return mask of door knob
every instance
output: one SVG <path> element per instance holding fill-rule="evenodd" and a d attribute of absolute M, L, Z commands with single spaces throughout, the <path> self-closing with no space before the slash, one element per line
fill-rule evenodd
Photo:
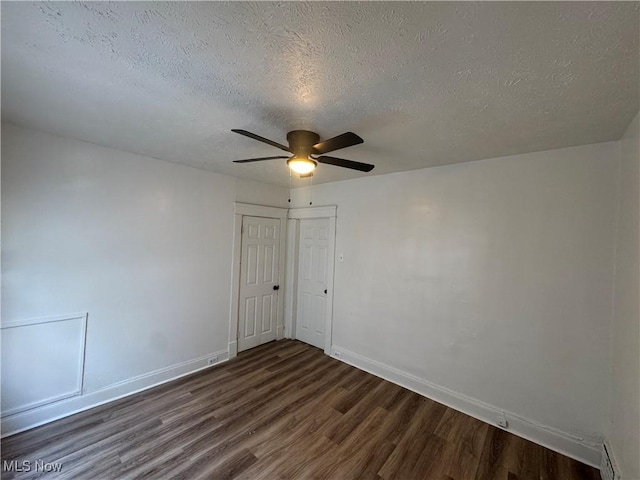
<path fill-rule="evenodd" d="M 325 288 L 324 293 L 327 294 L 327 289 L 326 290 Z"/>
<path fill-rule="evenodd" d="M 277 290 L 275 291 L 279 290 L 280 286 L 279 288 L 279 285 L 274 285 L 273 288 L 273 290 Z"/>

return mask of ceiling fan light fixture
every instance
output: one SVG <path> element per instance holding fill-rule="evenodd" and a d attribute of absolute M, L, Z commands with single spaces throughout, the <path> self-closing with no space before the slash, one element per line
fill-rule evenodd
<path fill-rule="evenodd" d="M 232 129 L 233 132 L 272 146 L 293 154 L 293 157 L 275 156 L 234 160 L 234 163 L 247 163 L 285 158 L 290 169 L 302 178 L 311 177 L 318 163 L 326 164 L 369 173 L 375 166 L 373 165 L 325 155 L 326 153 L 364 143 L 363 139 L 352 132 L 347 132 L 319 143 L 320 138 L 317 133 L 305 130 L 294 130 L 287 133 L 288 147 L 245 130 L 237 129 Z"/>
<path fill-rule="evenodd" d="M 316 168 L 317 164 L 315 161 L 310 158 L 301 156 L 295 156 L 287 160 L 287 164 L 292 171 L 298 174 L 302 175 L 310 173 Z"/>

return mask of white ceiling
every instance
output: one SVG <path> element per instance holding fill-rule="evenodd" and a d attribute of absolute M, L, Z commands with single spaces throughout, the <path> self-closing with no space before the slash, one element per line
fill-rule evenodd
<path fill-rule="evenodd" d="M 201 2 L 41 3 L 2 2 L 2 118 L 11 123 L 239 177 L 287 186 L 289 179 L 284 159 L 239 166 L 231 160 L 255 156 L 280 155 L 281 151 L 230 132 L 230 128 L 243 128 L 284 144 L 287 130 L 308 128 L 327 138 L 350 130 L 360 135 L 366 143 L 331 154 L 377 165 L 369 175 L 322 164 L 313 179 L 316 183 L 618 139 L 639 108 L 639 2 L 478 2 L 386 3 L 298 2 L 218 3 Z"/>

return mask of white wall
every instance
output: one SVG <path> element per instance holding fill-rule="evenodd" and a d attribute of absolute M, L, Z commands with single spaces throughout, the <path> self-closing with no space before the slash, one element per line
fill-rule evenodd
<path fill-rule="evenodd" d="M 595 464 L 599 460 L 598 443 L 607 426 L 616 178 L 618 144 L 611 142 L 313 186 L 313 206 L 337 204 L 336 255 L 344 254 L 344 263 L 336 262 L 334 293 L 333 344 L 347 358 L 425 386 L 425 391 L 439 392 L 476 412 L 507 411 L 511 424 L 541 442 Z M 293 206 L 308 206 L 308 187 L 293 191 Z"/>
<path fill-rule="evenodd" d="M 523 418 L 540 431 L 549 431 L 586 445 L 607 431 L 617 459 L 628 478 L 636 477 L 638 442 L 638 269 L 638 141 L 638 118 L 622 141 L 313 186 L 314 206 L 338 204 L 337 253 L 345 253 L 344 263 L 335 264 L 334 346 L 479 403 L 509 412 L 513 427 Z M 208 354 L 227 352 L 234 201 L 287 207 L 287 189 L 249 182 L 4 124 L 2 128 L 2 322 L 82 311 L 89 311 L 84 397 L 2 420 L 4 434 L 205 366 Z M 295 189 L 292 206 L 308 207 L 308 189 Z M 610 371 L 613 363 L 612 426 L 608 429 Z M 615 243 L 616 182 L 620 181 L 617 239 Z M 612 348 L 610 334 L 611 304 L 614 308 Z M 623 159 L 618 180 L 616 166 L 620 153 Z"/>
<path fill-rule="evenodd" d="M 206 365 L 206 356 L 217 352 L 224 359 L 228 345 L 234 200 L 287 207 L 288 189 L 258 184 L 98 146 L 2 124 L 2 322 L 7 322 L 82 311 L 89 312 L 84 390 L 88 399 L 84 403 L 74 400 L 3 421 L 3 433 L 84 407 L 87 402 L 101 401 Z"/>
<path fill-rule="evenodd" d="M 619 200 L 615 268 L 614 311 L 613 319 L 612 340 L 612 406 L 609 439 L 615 459 L 625 479 L 640 479 L 640 277 L 639 273 L 640 265 L 640 123 L 637 115 L 620 142 Z"/>

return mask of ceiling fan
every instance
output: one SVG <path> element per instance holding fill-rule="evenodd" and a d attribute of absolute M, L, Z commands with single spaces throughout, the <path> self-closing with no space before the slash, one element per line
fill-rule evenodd
<path fill-rule="evenodd" d="M 276 159 L 288 159 L 287 164 L 292 171 L 298 174 L 303 178 L 312 176 L 317 164 L 321 163 L 367 172 L 373 169 L 374 165 L 323 155 L 329 152 L 363 143 L 363 139 L 352 132 L 347 132 L 319 143 L 320 138 L 317 133 L 305 130 L 293 130 L 286 135 L 289 147 L 241 129 L 231 129 L 236 133 L 270 145 L 293 154 L 292 156 L 276 156 L 255 158 L 239 160 L 235 160 L 234 163 L 246 163 Z"/>

